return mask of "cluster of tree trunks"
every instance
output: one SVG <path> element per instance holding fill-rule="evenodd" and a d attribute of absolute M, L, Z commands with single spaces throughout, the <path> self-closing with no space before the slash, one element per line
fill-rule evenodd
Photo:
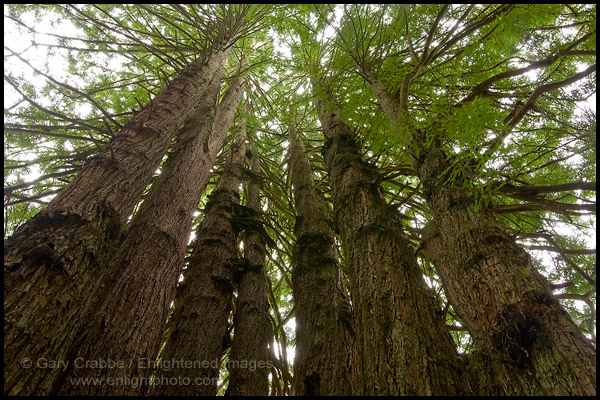
<path fill-rule="evenodd" d="M 154 394 L 189 395 L 197 394 L 206 395 L 217 395 L 217 381 L 222 357 L 229 341 L 229 316 L 232 306 L 234 287 L 233 271 L 237 258 L 237 236 L 233 226 L 234 207 L 239 204 L 239 187 L 242 181 L 242 173 L 246 156 L 246 125 L 244 119 L 237 128 L 235 137 L 231 145 L 230 154 L 216 188 L 211 194 L 205 209 L 205 216 L 199 227 L 187 268 L 183 272 L 183 281 L 178 287 L 173 311 L 168 324 L 168 337 L 160 358 L 164 360 L 204 360 L 209 362 L 199 367 L 189 368 L 181 366 L 163 368 L 160 364 L 156 374 L 158 383 L 151 388 Z M 203 384 L 197 387 L 186 385 L 161 385 L 159 380 L 178 377 L 194 379 L 199 378 L 204 380 Z"/>
<path fill-rule="evenodd" d="M 197 105 L 196 109 L 179 134 L 160 175 L 154 183 L 139 210 L 133 217 L 115 253 L 100 274 L 98 281 L 99 290 L 91 292 L 104 294 L 89 298 L 83 309 L 82 318 L 84 326 L 77 335 L 73 345 L 76 357 L 88 360 L 110 359 L 119 360 L 140 360 L 122 368 L 75 368 L 74 363 L 65 372 L 65 376 L 82 378 L 93 377 L 145 377 L 148 370 L 142 360 L 153 360 L 159 350 L 164 328 L 177 279 L 179 275 L 193 221 L 193 215 L 208 180 L 208 170 L 213 164 L 206 149 L 216 115 L 217 102 L 223 71 L 221 66 L 214 75 L 205 93 Z M 84 385 L 74 386 L 70 380 L 62 382 L 58 393 L 73 394 L 80 390 L 86 395 L 92 390 L 98 390 L 98 394 L 115 394 L 116 390 L 105 385 Z M 138 392 L 143 385 L 133 386 L 122 385 L 123 395 Z"/>
<path fill-rule="evenodd" d="M 327 165 L 333 198 L 335 224 L 338 228 L 349 269 L 352 304 L 355 312 L 358 361 L 354 378 L 360 395 L 396 394 L 401 395 L 456 395 L 469 393 L 470 389 L 453 341 L 446 327 L 437 301 L 422 277 L 413 249 L 406 238 L 397 212 L 388 206 L 377 187 L 377 169 L 363 160 L 352 130 L 329 105 L 331 97 L 322 82 L 315 82 L 316 105 L 325 137 L 324 155 Z"/>
<path fill-rule="evenodd" d="M 546 279 L 532 267 L 530 257 L 499 224 L 490 208 L 477 206 L 473 195 L 467 188 L 469 173 L 454 174 L 453 169 L 465 165 L 443 151 L 440 138 L 444 136 L 443 128 L 434 122 L 430 130 L 413 130 L 411 142 L 414 168 L 422 184 L 422 190 L 433 217 L 423 236 L 426 251 L 433 262 L 443 283 L 448 299 L 472 336 L 477 350 L 467 362 L 472 387 L 475 393 L 489 395 L 590 395 L 596 393 L 596 351 L 555 298 Z M 373 73 L 369 73 L 371 88 L 393 125 L 400 124 L 403 108 Z M 448 179 L 452 174 L 457 177 L 452 182 Z"/>
<path fill-rule="evenodd" d="M 196 208 L 207 185 L 210 170 L 242 99 L 244 76 L 233 78 L 222 100 L 218 102 L 224 67 L 230 50 L 215 50 L 214 54 L 188 66 L 104 148 L 46 208 L 18 230 L 5 249 L 5 394 L 108 395 L 215 395 L 227 348 L 229 379 L 226 395 L 268 395 L 272 328 L 269 314 L 266 240 L 260 197 L 260 160 L 245 118 L 240 118 L 225 166 L 206 206 L 185 270 L 185 254 Z M 444 134 L 442 127 L 413 132 L 414 167 L 433 218 L 423 235 L 424 246 L 442 280 L 450 303 L 472 336 L 477 350 L 469 356 L 459 356 L 433 291 L 427 286 L 398 214 L 380 193 L 378 168 L 364 160 L 350 125 L 340 118 L 325 80 L 313 77 L 316 108 L 324 133 L 323 152 L 332 193 L 333 215 L 316 187 L 300 134 L 293 119 L 289 126 L 290 170 L 296 213 L 292 276 L 297 328 L 294 391 L 295 395 L 595 395 L 595 350 L 553 296 L 547 281 L 532 267 L 528 254 L 502 229 L 489 208 L 477 208 L 464 175 L 447 184 L 453 160 L 444 153 L 436 137 Z M 388 95 L 385 86 L 371 73 L 372 90 L 395 125 L 404 106 Z M 66 368 L 23 368 L 25 359 L 66 361 Z M 338 233 L 348 269 L 348 288 L 344 283 L 335 240 Z M 168 157 L 136 213 L 132 213 L 169 147 Z M 79 367 L 74 360 L 126 362 L 123 366 Z M 240 205 L 240 186 L 246 178 L 245 205 Z M 100 383 L 76 384 L 74 379 L 103 379 Z M 185 379 L 196 384 L 173 384 L 171 379 Z M 243 238 L 243 257 L 239 257 L 238 237 Z"/>
<path fill-rule="evenodd" d="M 5 394 L 113 395 L 142 394 L 149 390 L 158 394 L 216 394 L 221 357 L 226 348 L 234 286 L 239 283 L 237 322 L 237 350 L 232 352 L 232 361 L 260 360 L 261 369 L 240 368 L 230 374 L 230 392 L 241 394 L 267 394 L 267 348 L 270 331 L 263 243 L 247 228 L 247 263 L 237 260 L 237 229 L 233 217 L 246 156 L 244 119 L 240 124 L 230 160 L 209 203 L 186 273 L 186 281 L 177 288 L 196 208 L 207 184 L 210 171 L 236 113 L 244 89 L 243 60 L 221 101 L 218 100 L 225 66 L 231 47 L 185 69 L 143 110 L 130 121 L 100 155 L 96 156 L 50 205 L 16 233 L 5 250 Z M 165 327 L 176 291 L 177 296 L 162 357 L 178 361 L 166 368 L 156 361 L 164 337 Z M 170 145 L 167 159 L 136 213 L 130 216 Z M 251 184 L 249 209 L 259 208 L 258 186 Z M 236 267 L 248 264 L 253 272 L 244 273 L 238 282 L 233 278 Z M 61 362 L 62 368 L 41 368 L 38 361 Z M 199 378 L 191 384 L 173 384 L 171 379 Z M 262 332 L 258 343 L 251 343 L 257 326 Z M 190 368 L 185 362 L 198 362 Z M 197 326 L 211 327 L 206 332 Z M 256 374 L 263 376 L 258 384 Z M 29 359 L 33 368 L 26 368 Z"/>
<path fill-rule="evenodd" d="M 356 359 L 353 348 L 354 320 L 350 304 L 347 297 L 340 270 L 331 214 L 324 199 L 316 189 L 309 160 L 308 161 L 300 134 L 292 121 L 288 129 L 290 148 L 290 173 L 296 212 L 295 232 L 296 242 L 293 250 L 292 275 L 294 302 L 296 309 L 296 353 L 294 363 L 294 394 L 302 396 L 335 395 L 351 395 L 357 392 L 353 385 L 352 370 Z"/>
<path fill-rule="evenodd" d="M 37 368 L 21 368 L 20 363 L 22 359 L 73 360 L 77 350 L 72 346 L 86 320 L 82 313 L 88 302 L 103 302 L 112 288 L 96 284 L 104 279 L 111 285 L 109 277 L 103 276 L 119 246 L 120 242 L 128 236 L 126 223 L 175 136 L 194 108 L 210 99 L 210 84 L 221 84 L 213 79 L 227 59 L 230 50 L 217 52 L 204 63 L 194 63 L 185 69 L 144 109 L 131 119 L 99 155 L 93 157 L 82 171 L 68 184 L 46 208 L 18 230 L 4 250 L 5 274 L 4 342 L 5 356 L 5 392 L 11 394 L 55 393 L 66 374 L 58 369 L 49 369 L 42 375 Z M 116 280 L 122 271 L 112 271 Z M 165 237 L 175 245 L 175 238 Z M 138 224 L 143 224 L 142 218 L 137 218 Z M 102 289 L 100 293 L 93 292 L 98 288 Z"/>

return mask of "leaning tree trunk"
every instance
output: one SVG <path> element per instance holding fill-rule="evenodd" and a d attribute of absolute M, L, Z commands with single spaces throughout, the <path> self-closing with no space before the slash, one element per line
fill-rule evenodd
<path fill-rule="evenodd" d="M 237 258 L 237 236 L 232 223 L 234 208 L 239 202 L 239 191 L 246 154 L 245 139 L 246 121 L 242 120 L 236 131 L 229 156 L 216 188 L 211 194 L 205 209 L 205 216 L 199 228 L 187 269 L 183 271 L 184 280 L 178 285 L 173 312 L 168 323 L 167 340 L 159 358 L 168 362 L 182 360 L 184 363 L 160 364 L 149 392 L 154 395 L 195 395 L 214 396 L 217 392 L 217 384 L 222 356 L 229 343 L 228 320 L 232 305 L 234 284 L 232 272 Z M 169 381 L 174 378 L 178 380 L 189 380 L 190 384 L 170 385 Z"/>
<path fill-rule="evenodd" d="M 248 217 L 243 218 L 244 222 L 239 226 L 245 230 L 244 237 L 244 264 L 239 264 L 237 273 L 239 277 L 238 292 L 233 322 L 234 336 L 228 364 L 229 373 L 229 383 L 225 396 L 265 396 L 269 394 L 268 378 L 270 366 L 268 354 L 268 348 L 272 335 L 272 327 L 269 315 L 269 306 L 267 297 L 268 285 L 265 261 L 266 250 L 265 245 L 266 234 L 260 216 L 261 212 L 259 192 L 260 161 L 256 146 L 252 141 L 250 145 L 251 163 L 251 174 L 248 185 L 247 194 L 247 208 Z"/>
<path fill-rule="evenodd" d="M 60 383 L 59 394 L 124 394 L 139 393 L 144 385 L 126 384 L 74 385 L 70 382 L 75 378 L 101 377 L 105 380 L 127 377 L 132 379 L 147 378 L 151 370 L 146 363 L 155 359 L 160 346 L 166 320 L 180 271 L 193 221 L 193 215 L 208 180 L 209 171 L 214 161 L 214 155 L 209 152 L 209 143 L 214 142 L 222 143 L 225 136 L 226 128 L 233 118 L 235 107 L 239 102 L 241 81 L 235 82 L 235 86 L 231 86 L 225 99 L 232 100 L 231 92 L 237 94 L 234 107 L 225 102 L 218 106 L 232 109 L 227 120 L 215 121 L 217 99 L 220 88 L 222 69 L 213 76 L 211 86 L 178 136 L 172 152 L 164 165 L 163 171 L 151 189 L 145 201 L 134 218 L 115 255 L 102 274 L 97 287 L 83 312 L 84 323 L 73 346 L 73 353 L 78 358 L 89 360 L 104 359 L 122 360 L 127 364 L 121 368 L 74 368 L 66 370 Z M 213 130 L 213 125 L 220 127 Z"/>
<path fill-rule="evenodd" d="M 55 381 L 60 369 L 38 369 L 36 363 L 40 360 L 65 360 L 67 349 L 78 329 L 80 308 L 97 278 L 97 270 L 108 261 L 115 248 L 115 242 L 123 225 L 135 207 L 177 131 L 204 93 L 217 68 L 222 65 L 228 54 L 228 50 L 216 53 L 204 64 L 194 63 L 182 71 L 148 106 L 133 117 L 98 155 L 92 158 L 80 173 L 52 200 L 50 204 L 15 233 L 4 250 L 4 367 L 5 394 L 48 394 Z M 24 369 L 20 363 L 31 359 L 33 367 Z"/>
<path fill-rule="evenodd" d="M 473 197 L 461 184 L 460 179 L 453 185 L 445 184 L 451 161 L 440 148 L 422 146 L 416 165 L 426 199 L 434 218 L 425 236 L 426 248 L 443 282 L 447 295 L 457 314 L 472 335 L 476 347 L 483 352 L 494 378 L 480 373 L 481 360 L 475 362 L 474 370 L 479 394 L 533 395 L 594 395 L 596 391 L 596 351 L 554 296 L 546 280 L 532 265 L 529 255 L 505 231 L 496 220 L 492 208 L 476 209 Z"/>
<path fill-rule="evenodd" d="M 397 213 L 387 205 L 376 184 L 377 170 L 362 159 L 351 128 L 326 105 L 319 92 L 317 96 L 317 108 L 326 139 L 324 150 L 332 190 L 335 218 L 349 269 L 352 300 L 357 322 L 356 331 L 358 346 L 359 370 L 356 375 L 359 392 L 363 395 L 453 395 L 469 393 L 470 389 L 465 379 L 454 343 L 442 319 L 439 306 L 432 292 L 425 283 L 409 242 L 402 230 Z"/>
<path fill-rule="evenodd" d="M 473 195 L 466 190 L 461 179 L 469 179 L 459 174 L 454 186 L 445 182 L 452 173 L 452 162 L 443 151 L 438 137 L 443 137 L 442 128 L 438 126 L 429 130 L 413 131 L 414 157 L 413 163 L 422 184 L 422 189 L 434 219 L 425 234 L 425 246 L 443 283 L 448 299 L 471 334 L 478 351 L 470 359 L 468 368 L 476 395 L 588 395 L 596 393 L 596 352 L 553 295 L 545 278 L 533 268 L 528 254 L 504 231 L 489 208 L 477 210 Z M 370 78 L 372 90 L 393 124 L 398 124 L 400 107 L 371 73 Z"/>
<path fill-rule="evenodd" d="M 337 247 L 334 240 L 333 223 L 330 213 L 325 201 L 315 187 L 309 160 L 306 155 L 300 135 L 292 122 L 289 128 L 290 173 L 294 196 L 296 212 L 295 234 L 296 240 L 292 255 L 292 277 L 296 322 L 296 349 L 294 363 L 294 394 L 299 396 L 350 395 L 354 394 L 352 381 L 353 361 L 353 334 L 354 320 L 349 302 L 346 295 L 338 262 Z"/>

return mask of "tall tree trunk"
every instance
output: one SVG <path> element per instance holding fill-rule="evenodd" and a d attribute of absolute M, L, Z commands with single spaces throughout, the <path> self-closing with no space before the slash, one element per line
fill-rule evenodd
<path fill-rule="evenodd" d="M 258 179 L 260 172 L 260 162 L 258 152 L 253 142 L 250 143 L 252 177 L 249 180 L 247 194 L 247 207 L 252 223 L 244 225 L 244 250 L 245 268 L 241 271 L 237 271 L 242 275 L 239 281 L 234 320 L 234 336 L 228 366 L 230 373 L 226 396 L 265 396 L 269 395 L 268 377 L 270 366 L 268 354 L 268 345 L 272 336 L 272 327 L 269 316 L 269 306 L 267 296 L 268 286 L 265 261 L 265 233 L 260 216 L 261 212 L 259 192 L 260 184 Z"/>
<path fill-rule="evenodd" d="M 155 359 L 160 346 L 165 323 L 184 256 L 193 220 L 193 214 L 207 182 L 214 159 L 209 150 L 209 142 L 223 143 L 227 124 L 231 122 L 235 108 L 223 102 L 219 106 L 233 108 L 228 121 L 217 121 L 220 130 L 213 129 L 223 68 L 214 76 L 209 89 L 180 133 L 160 176 L 149 192 L 148 197 L 132 220 L 130 227 L 118 250 L 99 280 L 98 288 L 86 306 L 83 318 L 88 318 L 74 344 L 74 351 L 78 358 L 92 360 L 106 358 L 126 361 L 127 368 L 78 368 L 65 372 L 61 393 L 75 394 L 79 391 L 86 394 L 101 393 L 116 394 L 140 392 L 142 385 L 124 383 L 120 385 L 81 385 L 73 388 L 71 380 L 76 377 L 80 378 L 101 376 L 105 379 L 129 377 L 135 379 L 148 376 L 151 370 L 146 363 Z M 231 86 L 228 93 L 241 93 L 238 87 Z M 234 84 L 241 87 L 241 79 Z M 235 105 L 239 102 L 238 94 Z"/>
<path fill-rule="evenodd" d="M 473 195 L 464 189 L 459 178 L 454 185 L 444 184 L 451 161 L 440 148 L 422 149 L 416 162 L 417 170 L 423 186 L 423 190 L 434 219 L 424 238 L 428 252 L 444 284 L 448 298 L 461 320 L 472 335 L 476 347 L 484 352 L 495 377 L 495 381 L 473 369 L 479 377 L 479 392 L 485 394 L 532 395 L 594 395 L 596 391 L 596 351 L 554 296 L 546 280 L 532 265 L 529 255 L 502 229 L 490 208 L 476 209 Z"/>
<path fill-rule="evenodd" d="M 448 299 L 471 334 L 478 352 L 469 360 L 473 386 L 477 394 L 524 395 L 590 395 L 596 393 L 596 351 L 555 298 L 546 280 L 531 264 L 529 255 L 503 229 L 489 208 L 476 209 L 474 198 L 463 186 L 467 178 L 460 173 L 453 184 L 447 183 L 453 161 L 442 149 L 438 138 L 443 136 L 443 128 L 434 123 L 429 132 L 423 130 L 413 132 L 414 154 L 413 164 L 422 184 L 424 195 L 434 218 L 424 237 L 426 248 L 444 285 Z M 393 124 L 399 123 L 395 101 L 371 75 L 372 90 Z"/>
<path fill-rule="evenodd" d="M 469 393 L 470 388 L 464 378 L 461 364 L 452 339 L 443 321 L 436 299 L 424 281 L 412 249 L 402 230 L 397 213 L 386 204 L 376 183 L 377 173 L 375 168 L 362 160 L 352 131 L 320 96 L 326 96 L 317 84 L 317 109 L 326 140 L 324 151 L 332 190 L 336 224 L 342 239 L 342 244 L 350 272 L 351 295 L 357 322 L 356 332 L 358 343 L 359 370 L 357 376 L 360 395 L 453 395 Z"/>
<path fill-rule="evenodd" d="M 299 396 L 350 395 L 354 394 L 352 378 L 353 350 L 354 319 L 345 291 L 338 262 L 337 248 L 334 240 L 333 223 L 329 210 L 324 200 L 316 189 L 310 165 L 299 133 L 293 123 L 288 128 L 289 135 L 290 173 L 294 196 L 296 212 L 295 234 L 296 240 L 292 257 L 292 277 L 296 322 L 296 350 L 294 364 L 294 394 Z"/>
<path fill-rule="evenodd" d="M 171 300 L 169 294 L 176 284 L 176 279 L 182 262 L 195 209 L 205 185 L 192 185 L 198 178 L 204 176 L 206 182 L 210 166 L 204 150 L 207 144 L 216 112 L 216 106 L 223 70 L 222 66 L 214 75 L 209 87 L 197 106 L 193 116 L 179 134 L 172 152 L 165 163 L 163 171 L 151 188 L 146 200 L 132 220 L 115 254 L 105 268 L 99 271 L 100 277 L 82 311 L 82 326 L 73 344 L 72 356 L 84 360 L 114 359 L 123 361 L 128 365 L 121 368 L 77 368 L 73 363 L 61 376 L 54 391 L 63 394 L 118 394 L 138 391 L 140 386 L 100 384 L 74 384 L 72 379 L 94 377 L 110 378 L 137 377 L 145 373 L 146 369 L 139 370 L 138 360 L 153 360 L 158 348 L 167 311 Z"/>
<path fill-rule="evenodd" d="M 228 50 L 217 53 L 203 65 L 195 63 L 184 70 L 144 109 L 131 119 L 98 156 L 93 157 L 83 170 L 64 188 L 50 204 L 15 233 L 4 250 L 4 335 L 5 394 L 47 394 L 54 383 L 60 369 L 39 369 L 37 363 L 46 360 L 66 360 L 66 352 L 78 329 L 80 308 L 97 278 L 97 270 L 108 262 L 121 228 L 130 215 L 176 133 L 206 89 L 217 68 L 222 65 L 228 54 Z M 34 365 L 30 368 L 22 367 L 28 360 Z"/>
<path fill-rule="evenodd" d="M 239 192 L 246 151 L 244 144 L 246 124 L 243 119 L 236 131 L 230 154 L 216 188 L 210 195 L 210 199 L 205 208 L 205 216 L 199 228 L 187 269 L 183 271 L 184 279 L 177 288 L 174 309 L 168 324 L 168 337 L 160 357 L 163 364 L 159 364 L 154 381 L 149 392 L 155 395 L 216 395 L 221 359 L 229 341 L 228 320 L 232 305 L 234 284 L 232 272 L 237 258 L 237 236 L 232 223 L 234 206 L 239 203 Z M 177 385 L 170 384 L 171 379 L 182 380 Z M 184 363 L 176 363 L 179 359 Z"/>

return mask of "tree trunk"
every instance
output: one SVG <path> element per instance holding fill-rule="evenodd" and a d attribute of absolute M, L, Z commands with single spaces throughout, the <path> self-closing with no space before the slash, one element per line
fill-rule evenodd
<path fill-rule="evenodd" d="M 74 364 L 64 372 L 55 389 L 58 394 L 124 394 L 138 391 L 140 386 L 123 384 L 74 384 L 72 379 L 93 377 L 112 378 L 137 377 L 146 375 L 147 369 L 139 366 L 141 360 L 155 360 L 171 300 L 171 293 L 175 286 L 184 255 L 195 209 L 208 179 L 208 170 L 212 165 L 205 151 L 214 121 L 217 101 L 223 70 L 222 66 L 214 75 L 209 87 L 199 103 L 193 115 L 179 134 L 173 150 L 139 211 L 132 220 L 115 254 L 106 268 L 99 271 L 100 278 L 82 312 L 83 324 L 73 344 L 73 354 L 78 358 L 86 360 L 112 359 L 124 361 L 128 366 L 121 368 L 77 368 Z M 200 178 L 199 185 L 193 184 Z"/>
<path fill-rule="evenodd" d="M 444 285 L 448 299 L 471 334 L 479 352 L 471 358 L 468 369 L 472 374 L 473 387 L 477 394 L 522 395 L 595 395 L 596 369 L 595 362 L 596 352 L 553 295 L 545 278 L 532 267 L 529 256 L 501 227 L 490 209 L 476 210 L 473 195 L 464 188 L 464 176 L 459 174 L 453 184 L 447 183 L 453 161 L 443 152 L 438 138 L 444 136 L 441 127 L 437 126 L 429 131 L 414 131 L 413 138 L 415 156 L 413 162 L 422 184 L 424 195 L 434 219 L 425 236 L 426 248 Z M 398 115 L 393 111 L 401 109 L 371 75 L 371 87 L 393 124 L 398 123 Z M 433 140 L 426 140 L 425 134 L 434 136 Z"/>
<path fill-rule="evenodd" d="M 296 348 L 294 364 L 294 394 L 298 396 L 346 396 L 354 394 L 352 378 L 353 362 L 353 336 L 355 323 L 342 281 L 330 212 L 324 200 L 316 189 L 309 161 L 306 155 L 301 138 L 293 123 L 288 127 L 290 146 L 290 173 L 294 196 L 296 212 L 295 234 L 296 240 L 292 257 L 292 277 L 296 322 Z"/>
<path fill-rule="evenodd" d="M 332 190 L 336 224 L 340 233 L 345 256 L 349 267 L 352 301 L 356 313 L 359 366 L 357 384 L 361 395 L 453 395 L 469 393 L 470 388 L 464 378 L 462 368 L 452 339 L 444 323 L 436 300 L 424 281 L 412 249 L 402 230 L 397 213 L 386 204 L 376 183 L 377 173 L 375 168 L 362 160 L 351 129 L 326 104 L 321 98 L 317 97 L 317 109 L 326 140 L 324 151 Z"/>
<path fill-rule="evenodd" d="M 193 64 L 180 73 L 147 107 L 132 118 L 98 156 L 92 158 L 86 166 L 57 196 L 44 210 L 35 216 L 16 232 L 5 248 L 4 316 L 5 394 L 48 394 L 60 371 L 56 368 L 39 369 L 45 360 L 66 360 L 66 352 L 78 329 L 81 300 L 90 296 L 90 290 L 97 278 L 99 268 L 107 263 L 113 253 L 119 232 L 135 206 L 161 160 L 173 137 L 193 107 L 204 93 L 215 71 L 225 60 L 229 51 L 216 54 L 204 65 Z M 27 363 L 30 359 L 34 367 L 24 368 L 20 363 Z"/>
<path fill-rule="evenodd" d="M 271 366 L 268 355 L 268 348 L 272 335 L 272 327 L 269 316 L 269 306 L 267 296 L 268 285 L 266 273 L 265 256 L 265 233 L 260 216 L 261 212 L 259 192 L 260 186 L 258 179 L 260 172 L 260 163 L 258 151 L 252 141 L 250 145 L 251 155 L 251 168 L 252 176 L 249 181 L 247 195 L 247 206 L 252 222 L 244 227 L 244 250 L 245 268 L 238 272 L 241 276 L 238 287 L 234 320 L 234 336 L 228 365 L 229 373 L 229 384 L 225 396 L 265 396 L 269 395 L 268 377 Z"/>
<path fill-rule="evenodd" d="M 199 228 L 187 269 L 183 271 L 184 279 L 177 288 L 174 308 L 167 327 L 168 337 L 160 357 L 161 361 L 150 390 L 150 394 L 175 396 L 180 395 L 216 395 L 221 359 L 224 351 L 229 345 L 228 319 L 232 304 L 234 283 L 232 273 L 237 257 L 237 235 L 232 224 L 234 206 L 239 203 L 239 189 L 245 157 L 245 121 L 242 120 L 232 145 L 231 152 L 218 184 L 205 208 L 205 216 Z M 178 384 L 170 384 L 174 379 Z"/>
<path fill-rule="evenodd" d="M 419 159 L 416 163 L 423 190 L 434 219 L 424 238 L 428 252 L 444 284 L 448 298 L 458 315 L 473 337 L 475 346 L 483 352 L 488 361 L 486 370 L 493 370 L 494 380 L 479 374 L 478 394 L 524 395 L 594 395 L 596 391 L 596 351 L 555 298 L 546 280 L 531 264 L 529 255 L 502 228 L 489 208 L 476 210 L 473 196 L 463 188 L 459 179 L 452 185 L 443 182 L 448 178 L 445 173 L 451 162 L 440 148 L 421 149 Z"/>

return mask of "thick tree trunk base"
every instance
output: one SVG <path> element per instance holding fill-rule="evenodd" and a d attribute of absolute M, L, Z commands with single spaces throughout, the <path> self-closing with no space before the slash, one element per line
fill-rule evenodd
<path fill-rule="evenodd" d="M 91 295 L 100 270 L 114 249 L 120 227 L 110 218 L 92 222 L 82 220 L 77 216 L 64 213 L 44 211 L 38 214 L 21 230 L 17 231 L 4 250 L 5 261 L 4 280 L 4 374 L 5 394 L 14 395 L 47 394 L 51 392 L 54 381 L 60 373 L 60 368 L 47 367 L 55 362 L 69 360 L 68 349 L 81 324 L 80 313 L 86 298 Z M 78 237 L 74 244 L 65 238 Z"/>

